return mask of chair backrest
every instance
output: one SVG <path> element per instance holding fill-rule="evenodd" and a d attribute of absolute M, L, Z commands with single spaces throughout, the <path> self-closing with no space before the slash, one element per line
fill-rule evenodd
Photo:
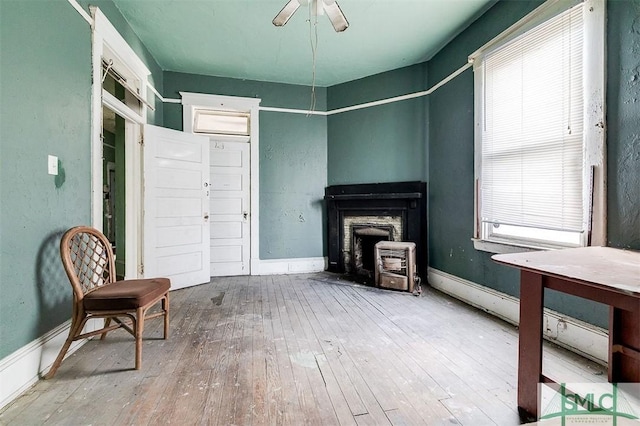
<path fill-rule="evenodd" d="M 94 228 L 85 226 L 80 226 L 69 229 L 63 236 L 60 245 L 61 256 L 63 265 L 74 291 L 74 296 L 77 301 L 82 299 L 86 293 L 98 287 L 115 281 L 115 269 L 113 252 L 109 241 L 103 234 Z"/>

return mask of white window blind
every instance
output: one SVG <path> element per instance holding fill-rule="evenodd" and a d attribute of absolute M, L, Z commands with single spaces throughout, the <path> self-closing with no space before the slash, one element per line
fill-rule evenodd
<path fill-rule="evenodd" d="M 480 217 L 483 229 L 515 226 L 524 228 L 581 233 L 586 231 L 587 218 L 585 213 L 583 124 L 584 112 L 582 69 L 583 59 L 583 6 L 579 5 L 536 27 L 504 45 L 490 51 L 482 57 L 483 84 L 482 97 L 480 203 Z"/>

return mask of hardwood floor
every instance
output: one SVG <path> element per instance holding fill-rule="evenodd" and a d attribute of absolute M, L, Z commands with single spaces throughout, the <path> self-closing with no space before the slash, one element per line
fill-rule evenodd
<path fill-rule="evenodd" d="M 428 288 L 421 297 L 356 285 L 328 272 L 308 275 L 216 278 L 209 284 L 171 292 L 171 323 L 169 340 L 161 340 L 161 321 L 150 321 L 145 332 L 142 370 L 134 371 L 134 341 L 121 329 L 108 335 L 105 341 L 93 340 L 65 360 L 53 380 L 41 381 L 0 413 L 0 424 L 17 425 L 152 425 L 156 424 L 319 425 L 518 425 L 516 405 L 517 330 L 512 326 Z M 558 348 L 546 346 L 544 367 L 574 381 L 606 381 L 605 368 Z"/>

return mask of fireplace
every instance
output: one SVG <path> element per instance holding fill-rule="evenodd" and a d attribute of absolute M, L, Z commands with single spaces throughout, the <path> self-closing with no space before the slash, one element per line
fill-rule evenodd
<path fill-rule="evenodd" d="M 343 261 L 345 265 L 346 272 L 372 279 L 375 277 L 375 269 L 374 252 L 375 244 L 381 241 L 393 241 L 394 230 L 393 225 L 389 224 L 361 223 L 355 223 L 344 230 L 345 234 L 351 236 L 351 244 L 345 247 L 343 251 Z M 351 248 L 348 252 L 347 247 Z"/>
<path fill-rule="evenodd" d="M 418 274 L 425 279 L 427 270 L 427 185 L 423 182 L 401 182 L 397 183 L 362 184 L 329 186 L 325 190 L 328 221 L 329 271 L 349 274 L 368 284 L 373 284 L 375 271 L 374 252 L 375 244 L 380 241 L 400 241 L 415 242 Z"/>

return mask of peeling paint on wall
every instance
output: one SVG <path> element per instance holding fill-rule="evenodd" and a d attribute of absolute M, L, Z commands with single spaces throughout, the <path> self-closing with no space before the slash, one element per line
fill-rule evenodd
<path fill-rule="evenodd" d="M 608 244 L 620 248 L 640 249 L 640 0 L 620 2 L 608 2 L 608 15 L 609 19 L 608 38 L 609 73 L 607 92 L 607 128 L 608 180 Z"/>
<path fill-rule="evenodd" d="M 636 8 L 637 16 L 632 24 L 631 29 L 632 33 L 640 34 L 640 3 L 636 2 Z"/>

